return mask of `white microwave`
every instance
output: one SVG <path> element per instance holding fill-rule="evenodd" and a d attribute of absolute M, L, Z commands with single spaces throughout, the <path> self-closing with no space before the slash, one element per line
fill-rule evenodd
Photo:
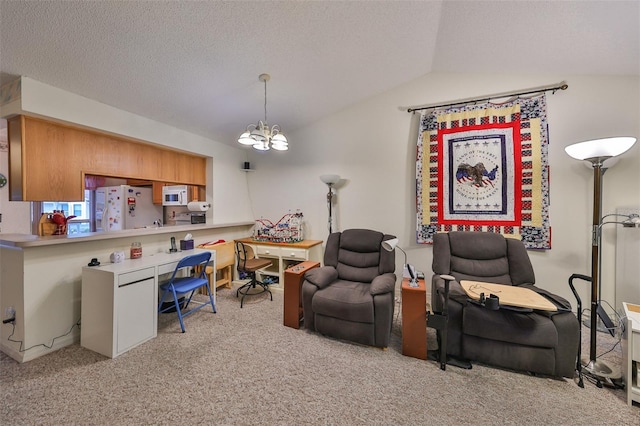
<path fill-rule="evenodd" d="M 185 206 L 189 203 L 188 196 L 188 187 L 185 185 L 177 185 L 173 186 L 164 186 L 162 189 L 162 201 L 163 206 Z"/>

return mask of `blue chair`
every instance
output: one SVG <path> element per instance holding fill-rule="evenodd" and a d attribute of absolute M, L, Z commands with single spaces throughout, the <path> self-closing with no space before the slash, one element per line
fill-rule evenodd
<path fill-rule="evenodd" d="M 211 304 L 214 313 L 216 313 L 216 309 L 211 290 L 205 271 L 206 267 L 210 260 L 211 256 L 210 251 L 183 257 L 178 263 L 169 281 L 161 285 L 162 296 L 159 301 L 158 312 L 161 313 L 174 310 L 177 312 L 183 334 L 185 331 L 183 318 Z M 202 287 L 206 287 L 209 300 L 210 301 L 188 310 L 187 309 L 196 290 Z M 175 277 L 180 269 L 189 267 L 195 275 L 184 277 Z M 163 304 L 164 298 L 170 292 L 173 297 L 173 303 L 168 302 Z M 183 300 L 178 300 L 180 295 Z M 200 273 L 194 273 L 197 269 Z"/>

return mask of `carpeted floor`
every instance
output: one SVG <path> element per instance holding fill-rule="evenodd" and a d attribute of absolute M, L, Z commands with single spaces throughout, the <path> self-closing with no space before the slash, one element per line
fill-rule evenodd
<path fill-rule="evenodd" d="M 108 359 L 76 344 L 20 365 L 0 352 L 0 425 L 59 425 L 63 424 L 94 425 L 190 424 L 277 425 L 320 424 L 353 425 L 367 424 L 448 425 L 473 424 L 640 425 L 640 406 L 628 407 L 623 390 L 599 389 L 587 382 L 582 390 L 573 381 L 537 377 L 475 364 L 471 371 L 450 367 L 442 372 L 436 363 L 401 356 L 400 318 L 396 318 L 391 344 L 387 351 L 331 339 L 305 331 L 282 326 L 282 293 L 275 291 L 273 302 L 262 296 L 246 299 L 242 310 L 233 290 L 219 290 L 217 315 L 203 310 L 186 319 L 186 333 L 182 334 L 175 314 L 164 314 L 159 317 L 158 337 L 114 359 Z M 599 346 L 610 349 L 616 341 L 604 334 Z M 608 356 L 619 359 L 619 345 Z"/>

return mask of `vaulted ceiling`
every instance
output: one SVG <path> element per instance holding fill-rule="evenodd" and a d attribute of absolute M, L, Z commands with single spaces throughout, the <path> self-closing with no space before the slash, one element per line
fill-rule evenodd
<path fill-rule="evenodd" d="M 232 145 L 247 124 L 264 118 L 264 85 L 257 80 L 260 73 L 271 73 L 268 89 L 268 123 L 281 125 L 285 133 L 419 77 L 436 72 L 640 75 L 640 1 L 187 1 L 4 1 L 0 2 L 0 83 L 4 84 L 24 75 L 61 89 Z"/>

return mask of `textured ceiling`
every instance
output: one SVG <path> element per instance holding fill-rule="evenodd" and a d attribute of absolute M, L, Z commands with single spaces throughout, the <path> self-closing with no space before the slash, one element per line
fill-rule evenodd
<path fill-rule="evenodd" d="M 0 84 L 24 75 L 61 89 L 232 145 L 246 124 L 264 118 L 264 88 L 257 75 L 266 72 L 272 74 L 268 87 L 268 123 L 280 125 L 286 133 L 339 110 L 431 72 L 531 73 L 640 75 L 640 2 L 636 1 L 344 1 L 60 1 L 36 2 L 0 0 Z"/>

